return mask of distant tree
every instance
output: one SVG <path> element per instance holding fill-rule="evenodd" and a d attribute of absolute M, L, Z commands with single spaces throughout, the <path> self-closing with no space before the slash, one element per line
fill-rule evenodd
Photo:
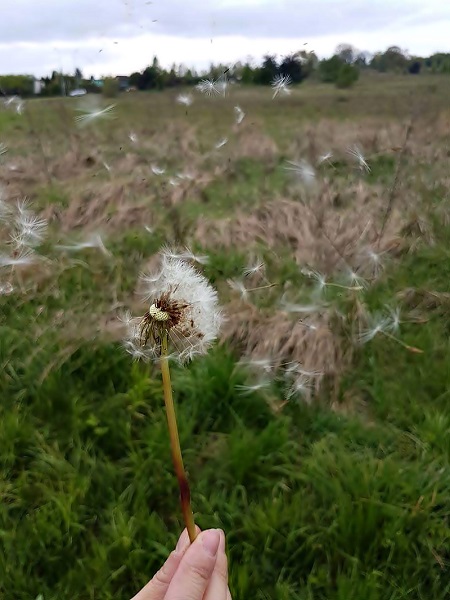
<path fill-rule="evenodd" d="M 279 67 L 279 72 L 281 75 L 290 77 L 293 83 L 300 83 L 304 78 L 302 65 L 301 62 L 295 54 L 284 57 Z"/>
<path fill-rule="evenodd" d="M 260 68 L 256 70 L 254 83 L 265 85 L 270 85 L 273 80 L 275 76 L 279 74 L 279 68 L 275 57 L 270 55 L 266 55 Z"/>
<path fill-rule="evenodd" d="M 408 72 L 415 75 L 419 74 L 421 70 L 422 64 L 420 60 L 415 59 L 411 61 L 408 67 Z"/>
<path fill-rule="evenodd" d="M 359 77 L 359 70 L 355 65 L 344 63 L 339 69 L 335 83 L 337 87 L 342 89 L 352 87 Z"/>
<path fill-rule="evenodd" d="M 337 79 L 340 69 L 344 63 L 337 55 L 335 55 L 329 59 L 325 59 L 320 62 L 319 67 L 319 76 L 322 81 L 328 83 L 335 83 Z"/>
<path fill-rule="evenodd" d="M 342 61 L 348 64 L 353 64 L 356 59 L 358 52 L 356 48 L 349 44 L 344 43 L 337 46 L 335 51 L 335 55 L 339 57 Z"/>

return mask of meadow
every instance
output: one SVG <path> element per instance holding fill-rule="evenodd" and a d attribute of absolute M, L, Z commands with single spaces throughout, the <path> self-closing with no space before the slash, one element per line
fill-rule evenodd
<path fill-rule="evenodd" d="M 135 360 L 123 350 L 121 316 L 126 309 L 141 315 L 147 310 L 140 294 L 139 275 L 155 268 L 162 245 L 186 252 L 217 289 L 226 318 L 220 340 L 208 354 L 183 367 L 173 363 L 173 383 L 183 452 L 191 486 L 194 515 L 200 528 L 221 527 L 227 536 L 233 600 L 443 600 L 450 597 L 450 198 L 449 193 L 450 79 L 443 77 L 365 77 L 351 90 L 342 91 L 312 82 L 273 98 L 271 89 L 229 86 L 224 96 L 207 97 L 192 89 L 190 106 L 178 103 L 178 90 L 98 98 L 103 115 L 79 122 L 89 98 L 31 100 L 20 110 L 0 105 L 0 254 L 0 595 L 4 600 L 129 599 L 149 580 L 173 548 L 183 525 L 171 459 L 158 365 Z M 24 213 L 32 230 L 29 246 L 18 248 L 13 227 Z"/>

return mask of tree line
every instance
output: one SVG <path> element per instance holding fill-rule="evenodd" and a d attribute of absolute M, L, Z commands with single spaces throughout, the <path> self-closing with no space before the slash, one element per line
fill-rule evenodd
<path fill-rule="evenodd" d="M 239 62 L 232 65 L 221 64 L 211 65 L 208 70 L 201 72 L 179 65 L 172 65 L 170 69 L 162 68 L 156 56 L 150 65 L 141 71 L 117 78 L 109 78 L 98 80 L 83 77 L 80 69 L 76 69 L 72 75 L 54 71 L 50 76 L 42 78 L 44 86 L 39 94 L 49 96 L 66 94 L 71 90 L 82 87 L 89 92 L 104 92 L 108 95 L 113 95 L 123 88 L 122 81 L 126 81 L 126 88 L 141 90 L 159 90 L 172 87 L 195 85 L 205 78 L 217 79 L 225 73 L 229 79 L 247 85 L 270 85 L 276 76 L 288 76 L 290 81 L 295 84 L 311 78 L 343 88 L 352 86 L 364 71 L 371 72 L 416 75 L 423 73 L 450 74 L 450 53 L 436 53 L 428 57 L 412 56 L 397 46 L 391 46 L 383 52 L 371 53 L 359 50 L 348 44 L 341 44 L 336 49 L 332 57 L 320 60 L 314 52 L 303 50 L 278 58 L 274 55 L 266 55 L 260 64 L 249 62 Z M 5 96 L 10 95 L 31 96 L 35 92 L 34 83 L 35 78 L 27 75 L 0 75 L 0 93 Z"/>

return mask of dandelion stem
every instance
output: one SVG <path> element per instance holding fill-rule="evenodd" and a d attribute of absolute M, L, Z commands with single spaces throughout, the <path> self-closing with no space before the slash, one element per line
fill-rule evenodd
<path fill-rule="evenodd" d="M 416 353 L 424 353 L 424 351 L 416 347 L 408 345 L 399 339 L 388 332 L 384 331 L 380 331 L 380 334 L 381 333 L 390 339 L 398 343 L 406 349 L 411 352 Z"/>
<path fill-rule="evenodd" d="M 190 499 L 190 490 L 184 466 L 181 450 L 177 423 L 172 391 L 171 381 L 168 357 L 168 332 L 162 333 L 161 348 L 161 368 L 164 398 L 171 446 L 172 457 L 180 491 L 180 498 L 184 521 L 187 529 L 191 544 L 195 539 L 197 535 Z"/>

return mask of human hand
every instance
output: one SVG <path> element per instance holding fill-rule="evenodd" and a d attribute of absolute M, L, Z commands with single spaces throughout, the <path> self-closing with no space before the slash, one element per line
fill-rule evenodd
<path fill-rule="evenodd" d="M 232 600 L 228 587 L 228 574 L 227 557 L 225 551 L 225 536 L 222 530 L 212 529 L 199 533 L 195 541 L 190 545 L 186 529 L 181 535 L 175 549 L 170 555 L 165 563 L 152 579 L 132 600 Z"/>

